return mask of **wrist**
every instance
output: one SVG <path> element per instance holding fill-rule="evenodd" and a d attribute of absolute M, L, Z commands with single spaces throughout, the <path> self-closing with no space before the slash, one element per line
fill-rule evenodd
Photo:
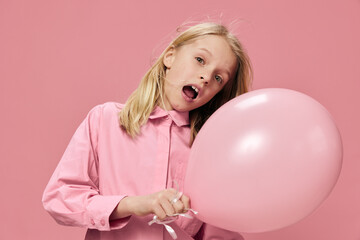
<path fill-rule="evenodd" d="M 113 220 L 127 217 L 131 215 L 132 215 L 132 213 L 129 207 L 129 202 L 131 201 L 131 197 L 130 197 L 127 196 L 120 200 L 120 201 L 110 216 L 110 220 Z"/>

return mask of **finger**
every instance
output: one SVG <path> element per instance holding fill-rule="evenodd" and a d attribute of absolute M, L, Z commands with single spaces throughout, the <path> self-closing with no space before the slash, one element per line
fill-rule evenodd
<path fill-rule="evenodd" d="M 178 192 L 175 189 L 169 188 L 170 189 L 166 189 L 158 193 L 157 198 L 159 202 L 165 200 L 163 199 L 168 199 L 170 202 L 176 194 Z"/>
<path fill-rule="evenodd" d="M 186 211 L 191 208 L 190 199 L 189 197 L 183 194 L 181 197 L 181 199 L 180 199 L 184 206 L 184 210 Z"/>
<path fill-rule="evenodd" d="M 167 194 L 169 194 L 169 196 L 172 195 L 170 196 L 174 196 L 177 192 L 178 191 L 172 188 L 167 188 L 169 189 L 166 189 Z"/>
<path fill-rule="evenodd" d="M 185 209 L 183 202 L 180 200 L 178 200 L 178 201 L 172 204 L 177 214 L 178 213 L 183 213 L 184 211 L 184 207 Z"/>
<path fill-rule="evenodd" d="M 176 192 L 171 198 L 171 203 L 173 204 L 177 202 L 181 197 L 183 193 L 181 192 Z"/>
<path fill-rule="evenodd" d="M 182 212 L 184 207 L 184 206 L 180 199 L 183 194 L 182 192 L 177 192 L 173 197 L 171 201 L 171 202 L 173 206 L 177 213 L 178 212 Z"/>
<path fill-rule="evenodd" d="M 165 212 L 167 216 L 173 216 L 171 215 L 175 214 L 175 210 L 169 199 L 165 198 L 167 199 L 162 199 L 160 202 L 161 206 Z"/>
<path fill-rule="evenodd" d="M 153 210 L 155 215 L 156 215 L 159 220 L 162 220 L 166 218 L 167 216 L 165 212 L 161 206 L 160 205 L 156 205 Z"/>

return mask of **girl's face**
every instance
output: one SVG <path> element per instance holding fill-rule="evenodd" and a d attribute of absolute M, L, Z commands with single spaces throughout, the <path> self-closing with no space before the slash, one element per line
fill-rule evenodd
<path fill-rule="evenodd" d="M 165 53 L 163 63 L 167 67 L 165 76 L 164 89 L 165 94 L 164 103 L 167 110 L 188 111 L 195 109 L 203 105 L 213 98 L 225 85 L 229 81 L 233 79 L 236 71 L 237 61 L 236 57 L 229 45 L 223 37 L 212 35 L 208 35 L 203 37 L 198 38 L 190 43 L 182 46 L 176 49 L 172 48 Z"/>

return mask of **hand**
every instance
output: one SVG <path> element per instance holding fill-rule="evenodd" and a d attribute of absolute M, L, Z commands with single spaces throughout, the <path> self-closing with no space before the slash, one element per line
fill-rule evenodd
<path fill-rule="evenodd" d="M 111 219 L 119 218 L 124 217 L 130 215 L 145 216 L 149 214 L 155 214 L 159 220 L 163 220 L 168 216 L 178 213 L 183 213 L 190 209 L 190 200 L 188 196 L 182 195 L 178 201 L 172 203 L 172 200 L 176 197 L 177 191 L 174 189 L 170 188 L 149 195 L 139 196 L 129 196 L 121 200 L 116 209 L 112 214 Z"/>
<path fill-rule="evenodd" d="M 178 201 L 172 202 L 175 197 L 178 197 L 176 189 L 168 189 L 164 190 L 149 195 L 141 196 L 130 197 L 129 205 L 129 211 L 138 216 L 144 216 L 150 214 L 154 214 L 161 220 L 165 219 L 168 216 L 172 216 L 173 214 L 186 212 L 190 207 L 190 200 L 188 196 L 182 195 Z"/>

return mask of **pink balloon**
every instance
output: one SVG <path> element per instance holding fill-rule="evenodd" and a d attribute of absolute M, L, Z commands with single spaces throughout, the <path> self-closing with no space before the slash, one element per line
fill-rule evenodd
<path fill-rule="evenodd" d="M 212 115 L 200 131 L 192 147 L 186 175 L 184 192 L 191 197 L 191 207 L 199 212 L 198 217 L 205 222 L 232 231 L 253 233 L 279 229 L 297 222 L 310 214 L 327 198 L 334 186 L 340 173 L 342 162 L 342 144 L 339 132 L 331 116 L 325 108 L 315 100 L 304 94 L 291 90 L 274 88 L 257 90 L 244 94 L 228 102 Z"/>

